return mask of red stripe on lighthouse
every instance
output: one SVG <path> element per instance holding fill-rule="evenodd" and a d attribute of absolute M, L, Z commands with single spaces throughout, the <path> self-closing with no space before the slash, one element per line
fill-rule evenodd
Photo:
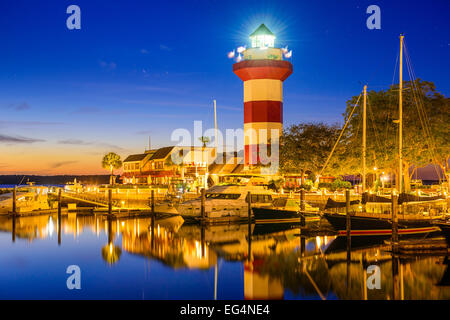
<path fill-rule="evenodd" d="M 250 101 L 244 103 L 244 123 L 259 122 L 283 122 L 283 103 L 279 101 Z"/>
<path fill-rule="evenodd" d="M 239 76 L 241 80 L 245 81 L 253 79 L 274 79 L 283 81 L 289 77 L 293 73 L 293 68 L 291 63 L 287 61 L 263 59 L 264 60 L 245 60 L 240 62 L 233 65 L 233 70 L 235 74 Z"/>

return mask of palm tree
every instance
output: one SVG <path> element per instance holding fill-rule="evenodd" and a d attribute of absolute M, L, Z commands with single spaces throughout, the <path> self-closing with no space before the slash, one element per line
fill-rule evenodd
<path fill-rule="evenodd" d="M 120 169 L 122 165 L 122 162 L 119 155 L 115 154 L 117 153 L 110 152 L 103 157 L 102 162 L 102 167 L 110 170 L 111 174 L 110 184 L 114 184 L 113 174 L 113 170 L 116 169 Z"/>
<path fill-rule="evenodd" d="M 210 138 L 205 136 L 203 136 L 198 139 L 202 142 L 204 148 L 205 146 L 206 148 L 206 144 L 210 142 Z"/>

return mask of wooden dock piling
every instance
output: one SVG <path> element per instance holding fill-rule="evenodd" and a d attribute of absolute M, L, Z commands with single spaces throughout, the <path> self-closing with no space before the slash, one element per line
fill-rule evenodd
<path fill-rule="evenodd" d="M 248 256 L 247 258 L 249 262 L 251 259 L 251 240 L 252 236 L 251 231 L 251 219 L 252 215 L 251 200 L 251 192 L 249 191 L 247 195 L 248 211 Z"/>
<path fill-rule="evenodd" d="M 155 200 L 154 191 L 152 188 L 151 193 L 151 212 L 154 217 L 155 214 Z"/>
<path fill-rule="evenodd" d="M 201 190 L 201 216 L 202 222 L 205 217 L 205 191 L 206 191 L 203 187 Z"/>
<path fill-rule="evenodd" d="M 351 233 L 351 225 L 350 206 L 350 190 L 347 189 L 345 192 L 346 206 L 346 231 L 348 240 L 350 239 Z"/>
<path fill-rule="evenodd" d="M 395 252 L 398 248 L 398 195 L 393 194 L 392 197 L 392 239 L 393 249 Z"/>
<path fill-rule="evenodd" d="M 60 218 L 61 214 L 61 210 L 62 192 L 60 188 L 58 191 L 58 218 Z"/>
<path fill-rule="evenodd" d="M 201 257 L 203 258 L 205 255 L 206 244 L 205 233 L 205 226 L 203 223 L 201 226 Z"/>
<path fill-rule="evenodd" d="M 13 193 L 13 197 L 12 212 L 14 216 L 16 213 L 16 198 L 17 198 L 16 196 L 17 186 L 14 186 Z"/>
<path fill-rule="evenodd" d="M 346 225 L 347 247 L 347 294 L 349 294 L 351 285 L 350 265 L 351 261 L 351 226 L 350 205 L 350 190 L 347 189 L 345 192 L 346 204 Z"/>
<path fill-rule="evenodd" d="M 112 190 L 110 187 L 108 190 L 108 213 L 111 214 L 112 214 Z"/>
<path fill-rule="evenodd" d="M 15 242 L 16 232 L 16 217 L 14 213 L 12 216 L 12 242 Z"/>
<path fill-rule="evenodd" d="M 305 210 L 305 206 L 306 208 L 305 201 L 305 189 L 302 188 L 300 191 L 300 218 L 301 226 L 305 226 L 306 225 L 305 214 L 304 216 Z"/>
<path fill-rule="evenodd" d="M 62 197 L 62 192 L 61 188 L 59 188 L 58 193 L 58 213 L 57 211 L 58 217 L 58 245 L 62 244 L 61 243 L 61 211 L 62 203 L 61 205 Z"/>
<path fill-rule="evenodd" d="M 153 215 L 151 218 L 151 247 L 152 253 L 155 247 L 154 237 L 155 223 L 155 218 Z"/>
<path fill-rule="evenodd" d="M 249 190 L 247 195 L 248 211 L 248 224 L 251 224 L 252 209 L 251 206 L 251 193 Z"/>

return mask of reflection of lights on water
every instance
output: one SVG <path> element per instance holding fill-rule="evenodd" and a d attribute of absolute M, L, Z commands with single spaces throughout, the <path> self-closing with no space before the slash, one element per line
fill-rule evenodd
<path fill-rule="evenodd" d="M 121 224 L 123 228 L 125 224 L 125 223 L 123 220 Z"/>
<path fill-rule="evenodd" d="M 318 236 L 316 236 L 316 247 L 319 248 L 321 247 L 321 238 Z"/>
<path fill-rule="evenodd" d="M 50 215 L 49 220 L 49 221 L 47 225 L 46 232 L 49 234 L 50 238 L 53 234 L 54 230 L 54 225 L 52 217 Z"/>

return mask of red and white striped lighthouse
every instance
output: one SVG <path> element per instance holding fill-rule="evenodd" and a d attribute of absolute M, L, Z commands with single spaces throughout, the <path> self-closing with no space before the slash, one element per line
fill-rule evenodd
<path fill-rule="evenodd" d="M 277 141 L 282 133 L 283 123 L 283 81 L 289 77 L 293 70 L 292 64 L 288 61 L 283 61 L 283 50 L 274 47 L 275 35 L 262 23 L 250 36 L 252 44 L 251 47 L 243 52 L 243 60 L 234 64 L 233 69 L 234 73 L 244 82 L 244 125 L 245 165 L 261 165 L 260 150 L 260 146 L 267 147 L 267 150 L 271 150 L 270 144 L 274 139 L 273 134 L 277 135 Z"/>

